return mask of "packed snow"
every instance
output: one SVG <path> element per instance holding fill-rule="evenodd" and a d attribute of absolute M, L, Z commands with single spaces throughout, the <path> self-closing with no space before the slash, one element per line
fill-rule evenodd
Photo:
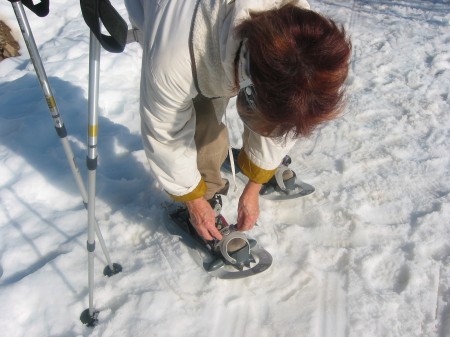
<path fill-rule="evenodd" d="M 21 56 L 0 62 L 0 334 L 9 337 L 77 336 L 292 337 L 395 337 L 450 336 L 450 66 L 450 0 L 352 0 L 311 0 L 312 9 L 330 16 L 345 26 L 353 42 L 353 55 L 348 84 L 348 102 L 343 116 L 319 129 L 308 139 L 302 139 L 290 154 L 298 177 L 316 187 L 316 193 L 306 198 L 282 202 L 262 200 L 259 224 L 251 233 L 275 258 L 271 269 L 251 278 L 230 281 L 212 278 L 195 263 L 184 244 L 166 231 L 167 214 L 161 205 L 169 201 L 152 178 L 141 144 L 138 105 L 141 49 L 137 43 L 129 44 L 121 55 L 102 51 L 99 114 L 99 164 L 97 172 L 96 217 L 113 261 L 122 264 L 124 271 L 110 278 L 102 276 L 106 261 L 100 245 L 96 244 L 94 306 L 100 312 L 98 325 L 92 329 L 80 323 L 80 313 L 88 307 L 87 251 L 87 214 L 57 135 L 10 2 L 0 1 L 0 19 L 8 24 L 21 45 Z M 69 134 L 69 140 L 82 175 L 86 179 L 89 32 L 76 1 L 51 0 L 49 16 L 40 18 L 26 11 L 51 87 Z M 231 101 L 228 110 L 232 144 L 239 147 L 242 128 Z M 238 191 L 232 190 L 225 200 L 225 216 L 233 223 L 242 182 L 238 179 Z M 128 22 L 123 0 L 113 0 L 113 4 Z"/>

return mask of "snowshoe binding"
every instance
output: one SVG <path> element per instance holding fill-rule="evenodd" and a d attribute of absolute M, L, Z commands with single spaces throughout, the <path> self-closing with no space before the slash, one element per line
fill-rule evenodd
<path fill-rule="evenodd" d="M 210 202 L 216 213 L 216 226 L 223 236 L 221 240 L 214 239 L 208 242 L 199 236 L 190 221 L 188 211 L 184 206 L 180 206 L 169 213 L 170 217 L 182 232 L 175 233 L 171 231 L 172 234 L 179 235 L 188 246 L 197 250 L 201 258 L 201 266 L 211 275 L 223 279 L 236 279 L 251 276 L 262 272 L 269 268 L 272 263 L 272 256 L 264 249 L 258 245 L 256 240 L 249 238 L 242 232 L 238 231 L 235 225 L 229 225 L 225 219 L 220 213 L 221 207 L 221 200 L 220 195 L 216 195 Z"/>
<path fill-rule="evenodd" d="M 292 161 L 291 157 L 287 155 L 283 159 L 274 176 L 267 183 L 263 184 L 260 194 L 263 198 L 271 200 L 288 200 L 307 196 L 315 192 L 315 188 L 313 186 L 302 181 L 298 181 L 296 174 L 289 166 Z M 232 151 L 235 163 L 236 173 L 241 174 L 237 160 L 240 150 L 233 147 Z M 227 172 L 231 172 L 230 156 L 222 165 L 222 169 Z"/>
<path fill-rule="evenodd" d="M 266 183 L 262 187 L 260 193 L 261 196 L 267 199 L 274 200 L 284 200 L 293 199 L 306 196 L 311 194 L 316 190 L 313 186 L 304 182 L 297 182 L 297 178 L 295 172 L 288 167 L 292 161 L 289 156 L 285 156 L 281 164 L 277 169 L 275 175 Z"/>

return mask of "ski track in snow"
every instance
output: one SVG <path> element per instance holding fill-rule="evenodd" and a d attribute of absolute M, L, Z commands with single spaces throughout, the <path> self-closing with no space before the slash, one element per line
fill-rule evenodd
<path fill-rule="evenodd" d="M 316 336 L 333 337 L 342 337 L 346 336 L 346 302 L 345 281 L 345 277 L 337 272 L 323 272 L 321 276 L 319 285 L 320 289 L 317 331 Z"/>
<path fill-rule="evenodd" d="M 348 105 L 343 116 L 319 129 L 311 138 L 301 140 L 291 154 L 294 168 L 300 178 L 317 187 L 314 195 L 300 200 L 288 201 L 275 208 L 273 202 L 261 199 L 261 219 L 252 234 L 275 257 L 271 269 L 249 279 L 228 281 L 212 279 L 193 262 L 188 248 L 166 232 L 163 223 L 168 220 L 160 203 L 167 201 L 150 176 L 139 136 L 138 96 L 140 55 L 139 47 L 130 44 L 122 55 L 102 53 L 99 131 L 99 154 L 97 218 L 114 261 L 121 262 L 125 271 L 109 279 L 101 276 L 106 261 L 98 247 L 95 262 L 95 306 L 100 310 L 99 325 L 91 331 L 80 324 L 78 316 L 87 306 L 86 215 L 54 131 L 9 1 L 0 2 L 0 18 L 9 24 L 21 45 L 21 57 L 0 62 L 0 325 L 6 337 L 61 336 L 139 336 L 240 337 L 252 335 L 263 337 L 450 337 L 450 189 L 449 172 L 450 124 L 450 1 L 389 0 L 310 0 L 312 7 L 342 22 L 352 37 L 353 56 L 348 83 Z M 87 104 L 87 73 L 89 36 L 77 3 L 51 0 L 49 17 L 41 19 L 27 12 L 43 62 L 68 131 L 77 163 L 83 163 L 86 155 L 85 134 L 85 111 Z M 242 128 L 231 100 L 228 113 L 232 144 L 239 147 Z M 225 202 L 225 218 L 235 220 L 239 192 L 231 191 Z M 112 1 L 121 14 L 125 13 L 123 0 Z"/>

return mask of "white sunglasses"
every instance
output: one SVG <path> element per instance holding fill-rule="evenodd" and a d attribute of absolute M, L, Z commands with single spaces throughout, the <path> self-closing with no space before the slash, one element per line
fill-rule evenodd
<path fill-rule="evenodd" d="M 248 105 L 251 110 L 256 110 L 256 93 L 253 82 L 250 77 L 250 61 L 249 52 L 247 48 L 247 40 L 243 40 L 240 53 L 238 72 L 239 80 L 239 90 L 244 94 L 246 101 Z"/>

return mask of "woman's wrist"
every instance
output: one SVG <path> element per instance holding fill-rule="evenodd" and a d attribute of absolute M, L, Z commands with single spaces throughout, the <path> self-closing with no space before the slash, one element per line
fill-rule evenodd
<path fill-rule="evenodd" d="M 249 180 L 246 185 L 244 189 L 244 192 L 249 193 L 259 194 L 260 190 L 261 190 L 262 184 L 257 183 L 253 181 Z"/>

